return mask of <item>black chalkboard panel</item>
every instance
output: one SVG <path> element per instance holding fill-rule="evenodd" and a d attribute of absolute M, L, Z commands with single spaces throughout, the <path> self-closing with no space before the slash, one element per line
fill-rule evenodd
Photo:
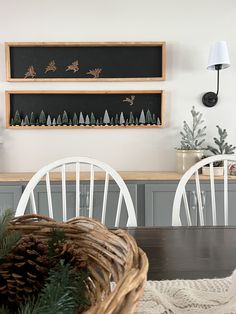
<path fill-rule="evenodd" d="M 165 43 L 160 43 L 80 43 L 6 43 L 7 67 L 7 80 L 25 80 L 78 80 L 82 81 L 95 80 L 165 80 Z"/>
<path fill-rule="evenodd" d="M 163 109 L 164 97 L 162 91 L 10 91 L 6 93 L 7 123 L 7 127 L 14 128 L 37 128 L 79 127 L 162 127 L 164 123 L 163 118 Z"/>

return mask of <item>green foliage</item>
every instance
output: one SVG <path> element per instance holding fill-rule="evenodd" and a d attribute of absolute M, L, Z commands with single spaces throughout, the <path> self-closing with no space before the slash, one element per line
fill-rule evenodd
<path fill-rule="evenodd" d="M 59 243 L 61 243 L 65 241 L 66 237 L 65 232 L 63 230 L 57 229 L 53 229 L 51 234 L 50 239 L 48 242 L 48 254 L 49 258 L 51 258 L 56 255 L 55 249 Z"/>
<path fill-rule="evenodd" d="M 56 122 L 58 126 L 59 125 L 62 125 L 61 115 L 59 114 Z"/>
<path fill-rule="evenodd" d="M 149 109 L 148 109 L 146 113 L 146 123 L 148 124 L 152 124 L 153 122 L 151 113 Z"/>
<path fill-rule="evenodd" d="M 33 112 L 31 112 L 30 119 L 30 125 L 35 125 L 36 121 L 35 122 L 35 117 Z"/>
<path fill-rule="evenodd" d="M 145 124 L 146 120 L 145 117 L 144 110 L 142 110 L 140 115 L 139 122 L 141 124 Z"/>
<path fill-rule="evenodd" d="M 208 150 L 215 155 L 222 154 L 234 154 L 236 147 L 232 145 L 229 145 L 226 141 L 226 139 L 228 135 L 226 129 L 222 129 L 219 125 L 216 126 L 218 130 L 219 138 L 213 137 L 216 147 L 211 146 L 209 145 L 207 146 L 207 150 Z"/>
<path fill-rule="evenodd" d="M 106 124 L 110 124 L 110 118 L 107 110 L 106 109 L 104 115 L 103 119 L 103 123 Z"/>
<path fill-rule="evenodd" d="M 14 117 L 14 125 L 21 125 L 21 118 L 18 110 L 16 110 Z"/>
<path fill-rule="evenodd" d="M 19 232 L 11 231 L 8 230 L 8 226 L 11 220 L 13 219 L 14 215 L 13 211 L 9 209 L 6 209 L 0 217 L 0 259 L 1 259 L 9 253 L 19 240 L 21 236 Z"/>
<path fill-rule="evenodd" d="M 157 124 L 157 120 L 155 114 L 153 114 L 152 119 L 153 124 Z"/>
<path fill-rule="evenodd" d="M 11 314 L 10 309 L 9 311 L 6 307 L 2 306 L 0 308 L 0 314 Z"/>
<path fill-rule="evenodd" d="M 135 124 L 138 125 L 139 123 L 137 116 L 135 119 Z"/>
<path fill-rule="evenodd" d="M 73 118 L 73 125 L 76 126 L 77 126 L 79 122 L 78 121 L 78 117 L 76 113 L 74 113 Z"/>
<path fill-rule="evenodd" d="M 89 303 L 86 297 L 86 286 L 85 282 L 88 276 L 87 272 L 81 271 L 75 273 L 71 268 L 69 264 L 65 264 L 61 261 L 57 269 L 49 270 L 49 277 L 44 287 L 39 295 L 37 300 L 32 300 L 21 306 L 18 312 L 20 314 L 73 314 L 82 306 L 88 306 Z"/>
<path fill-rule="evenodd" d="M 26 126 L 30 125 L 30 124 L 29 120 L 28 115 L 26 115 L 24 121 L 24 125 L 28 125 Z"/>
<path fill-rule="evenodd" d="M 186 150 L 197 150 L 202 149 L 202 145 L 205 141 L 205 137 L 206 135 L 205 131 L 207 126 L 201 127 L 204 122 L 202 118 L 202 113 L 196 111 L 194 105 L 191 110 L 192 120 L 192 124 L 190 127 L 186 121 L 183 122 L 183 131 L 179 132 L 182 137 L 181 142 L 181 149 Z"/>
<path fill-rule="evenodd" d="M 10 125 L 14 126 L 12 125 L 14 125 L 14 120 L 15 119 L 11 118 Z"/>
<path fill-rule="evenodd" d="M 96 120 L 94 115 L 92 111 L 90 118 L 90 123 L 91 125 L 95 125 L 96 124 Z"/>
<path fill-rule="evenodd" d="M 114 125 L 114 118 L 112 117 L 110 121 L 110 125 Z"/>
<path fill-rule="evenodd" d="M 119 118 L 117 113 L 115 116 L 114 124 L 116 125 L 119 125 Z"/>
<path fill-rule="evenodd" d="M 62 121 L 63 126 L 64 125 L 68 125 L 69 122 L 67 112 L 65 111 L 63 112 Z"/>
<path fill-rule="evenodd" d="M 129 124 L 134 124 L 134 117 L 132 112 L 130 112 L 129 119 Z"/>
<path fill-rule="evenodd" d="M 82 112 L 80 112 L 79 119 L 79 123 L 80 125 L 84 125 L 85 122 L 84 117 Z"/>
<path fill-rule="evenodd" d="M 46 117 L 44 111 L 42 110 L 39 117 L 39 124 L 42 125 L 46 125 Z"/>

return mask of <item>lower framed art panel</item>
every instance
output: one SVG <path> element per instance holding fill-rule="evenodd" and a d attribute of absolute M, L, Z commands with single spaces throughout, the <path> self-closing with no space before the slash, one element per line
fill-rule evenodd
<path fill-rule="evenodd" d="M 33 129 L 38 128 L 42 129 L 73 128 L 154 128 L 164 127 L 164 92 L 159 90 L 124 90 L 120 91 L 6 91 L 6 127 L 13 129 Z"/>

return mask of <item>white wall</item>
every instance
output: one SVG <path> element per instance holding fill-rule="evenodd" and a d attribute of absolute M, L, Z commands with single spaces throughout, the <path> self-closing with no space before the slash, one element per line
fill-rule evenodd
<path fill-rule="evenodd" d="M 230 0 L 161 0 L 14 0 L 0 0 L 0 116 L 1 134 L 3 142 L 0 149 L 0 171 L 35 171 L 45 164 L 62 157 L 76 155 L 92 156 L 107 162 L 118 170 L 175 170 L 175 153 L 174 148 L 178 143 L 178 135 L 183 119 L 191 118 L 189 112 L 192 105 L 203 112 L 208 126 L 208 132 L 210 139 L 216 131 L 215 125 L 219 123 L 222 127 L 227 127 L 229 134 L 229 140 L 236 144 L 236 101 L 235 97 L 236 79 L 236 0 Z M 4 41 L 167 41 L 167 80 L 163 82 L 122 82 L 104 83 L 100 82 L 78 83 L 29 83 L 6 83 L 5 76 Z M 4 92 L 8 89 L 20 90 L 25 89 L 79 89 L 166 89 L 166 129 L 155 129 L 68 130 L 5 130 L 5 107 Z M 201 105 L 201 93 L 216 89 L 216 73 L 206 70 L 209 46 L 211 41 L 226 40 L 229 48 L 232 67 L 221 72 L 221 88 L 219 102 L 216 107 L 209 109 Z"/>

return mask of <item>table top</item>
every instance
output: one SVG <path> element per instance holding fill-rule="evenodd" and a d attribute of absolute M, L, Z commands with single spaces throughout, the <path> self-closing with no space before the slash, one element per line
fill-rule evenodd
<path fill-rule="evenodd" d="M 146 253 L 149 260 L 149 265 L 148 280 L 189 279 L 212 278 L 219 278 L 229 276 L 236 267 L 236 226 L 234 227 L 156 227 L 150 228 L 146 227 L 128 228 L 129 233 L 135 238 L 138 244 Z"/>

